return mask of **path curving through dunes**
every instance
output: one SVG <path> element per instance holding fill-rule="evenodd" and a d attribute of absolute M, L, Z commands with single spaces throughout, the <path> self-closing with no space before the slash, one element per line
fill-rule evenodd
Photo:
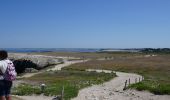
<path fill-rule="evenodd" d="M 144 91 L 143 92 L 134 90 L 127 90 L 123 91 L 124 86 L 125 82 L 125 80 L 131 80 L 131 83 L 135 83 L 135 79 L 138 78 L 139 80 L 139 77 L 142 78 L 142 76 L 135 74 L 132 73 L 116 72 L 117 77 L 108 82 L 103 83 L 105 84 L 98 85 L 94 85 L 90 87 L 80 90 L 77 97 L 72 99 L 73 100 L 169 100 L 170 96 L 170 95 L 164 95 L 162 96 L 158 95 L 154 95 L 148 92 Z M 105 72 L 109 73 L 109 71 L 103 70 L 103 72 Z M 97 72 L 101 72 L 101 70 L 96 70 Z"/>
<path fill-rule="evenodd" d="M 80 60 L 70 61 L 64 60 L 64 63 L 62 64 L 57 65 L 53 68 L 46 70 L 49 71 L 53 71 L 60 70 L 64 67 L 69 66 L 76 63 L 86 62 L 84 60 Z"/>
<path fill-rule="evenodd" d="M 64 67 L 77 63 L 85 62 L 83 60 L 79 60 L 71 61 L 64 60 L 64 63 L 62 64 L 55 65 L 54 67 L 46 70 L 47 71 L 53 71 L 60 70 Z M 44 71 L 38 71 L 40 72 L 32 73 L 26 73 L 23 75 L 18 78 L 28 78 L 41 73 Z"/>
<path fill-rule="evenodd" d="M 116 72 L 117 77 L 111 80 L 100 85 L 94 85 L 83 89 L 79 91 L 78 96 L 70 100 L 169 100 L 170 96 L 170 95 L 155 95 L 146 91 L 145 91 L 127 90 L 123 91 L 125 81 L 130 79 L 131 81 L 131 83 L 135 83 L 135 79 L 140 77 L 141 78 L 142 76 L 135 74 L 132 73 Z M 52 100 L 53 97 L 47 97 L 42 95 L 38 96 L 32 95 L 34 96 L 16 96 L 24 100 Z M 57 65 L 53 68 L 46 70 L 49 71 L 61 70 L 61 68 L 68 66 L 72 64 L 84 62 L 81 60 L 77 60 L 79 61 L 64 61 L 64 63 L 62 64 Z M 91 70 L 89 69 L 85 71 L 95 71 L 100 72 L 111 73 L 111 71 L 107 70 Z M 33 76 L 31 75 L 27 76 L 29 77 Z"/>

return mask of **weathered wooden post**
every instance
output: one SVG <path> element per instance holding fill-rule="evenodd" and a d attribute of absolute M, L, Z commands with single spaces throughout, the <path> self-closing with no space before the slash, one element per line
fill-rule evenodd
<path fill-rule="evenodd" d="M 142 82 L 144 80 L 144 76 L 142 76 Z"/>
<path fill-rule="evenodd" d="M 137 77 L 135 80 L 135 83 L 137 83 Z"/>
<path fill-rule="evenodd" d="M 124 90 L 126 90 L 127 86 L 127 80 L 125 81 L 125 85 L 123 89 Z"/>
<path fill-rule="evenodd" d="M 61 96 L 61 100 L 64 100 L 64 85 L 62 88 Z"/>
<path fill-rule="evenodd" d="M 129 79 L 129 86 L 130 84 L 130 77 Z"/>

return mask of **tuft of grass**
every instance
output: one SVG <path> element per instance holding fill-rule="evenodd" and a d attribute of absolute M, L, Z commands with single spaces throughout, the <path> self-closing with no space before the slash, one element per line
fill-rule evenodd
<path fill-rule="evenodd" d="M 34 86 L 27 84 L 21 84 L 20 86 L 16 87 L 15 86 L 12 90 L 12 94 L 17 95 L 22 95 L 20 96 L 26 95 L 37 94 L 41 94 L 40 88 L 38 86 Z"/>

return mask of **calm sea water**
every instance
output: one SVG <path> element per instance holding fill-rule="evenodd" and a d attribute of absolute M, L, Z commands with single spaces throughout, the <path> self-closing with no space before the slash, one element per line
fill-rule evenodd
<path fill-rule="evenodd" d="M 101 49 L 94 49 L 86 48 L 88 49 L 84 48 L 2 48 L 0 49 L 7 50 L 9 52 L 25 53 L 36 52 L 97 52 Z"/>

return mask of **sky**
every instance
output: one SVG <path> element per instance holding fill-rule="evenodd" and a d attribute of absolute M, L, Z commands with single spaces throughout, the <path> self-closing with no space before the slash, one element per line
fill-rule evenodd
<path fill-rule="evenodd" d="M 170 0 L 0 0 L 0 48 L 170 48 Z"/>

